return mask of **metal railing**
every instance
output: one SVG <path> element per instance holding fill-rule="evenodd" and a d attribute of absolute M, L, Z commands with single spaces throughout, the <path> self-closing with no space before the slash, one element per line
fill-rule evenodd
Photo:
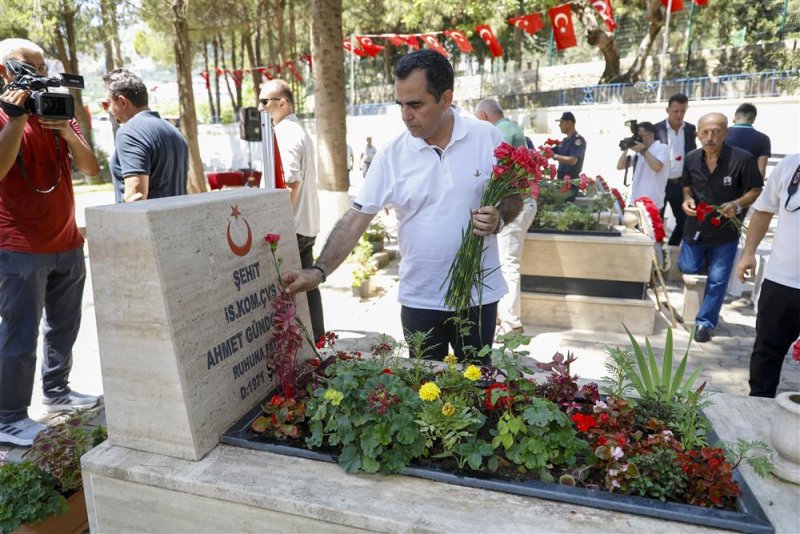
<path fill-rule="evenodd" d="M 675 79 L 664 81 L 662 87 L 662 101 L 666 101 L 671 94 L 684 93 L 692 100 L 715 100 L 733 98 L 773 97 L 788 94 L 784 89 L 786 82 L 792 80 L 794 84 L 800 85 L 800 70 L 787 70 Z M 536 107 L 579 106 L 578 105 L 651 103 L 655 102 L 658 89 L 658 81 L 645 81 L 634 83 L 617 83 L 569 88 L 559 90 L 512 94 L 501 97 L 500 102 L 505 109 L 518 109 Z M 349 113 L 355 115 L 369 115 L 385 113 L 391 102 L 356 105 L 348 109 Z M 477 99 L 462 100 L 462 105 L 468 108 L 477 103 Z"/>

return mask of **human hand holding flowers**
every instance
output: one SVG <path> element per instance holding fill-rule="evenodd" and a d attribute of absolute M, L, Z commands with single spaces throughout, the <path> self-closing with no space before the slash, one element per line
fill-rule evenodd
<path fill-rule="evenodd" d="M 472 210 L 472 219 L 473 233 L 477 236 L 484 237 L 493 233 L 498 226 L 500 219 L 502 216 L 499 210 L 493 206 L 483 206 L 476 210 Z"/>

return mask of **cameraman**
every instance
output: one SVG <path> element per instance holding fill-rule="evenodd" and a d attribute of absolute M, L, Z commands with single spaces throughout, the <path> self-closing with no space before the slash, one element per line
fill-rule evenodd
<path fill-rule="evenodd" d="M 33 390 L 39 325 L 43 311 L 45 316 L 42 373 L 45 406 L 49 412 L 95 406 L 100 398 L 73 392 L 67 384 L 72 362 L 72 349 L 80 327 L 85 268 L 82 237 L 77 228 L 71 174 L 72 161 L 86 175 L 93 176 L 99 173 L 98 162 L 83 137 L 75 120 L 49 120 L 27 113 L 25 106 L 30 93 L 29 89 L 11 89 L 0 95 L 0 243 L 0 440 L 23 446 L 31 445 L 35 436 L 46 427 L 26 416 Z M 21 39 L 0 40 L 0 74 L 5 84 L 12 84 L 21 73 L 43 76 L 47 73 L 42 49 L 32 42 Z"/>
<path fill-rule="evenodd" d="M 668 146 L 656 140 L 656 127 L 649 122 L 638 123 L 638 135 L 624 140 L 620 144 L 622 151 L 617 166 L 618 170 L 626 169 L 632 163 L 633 167 L 632 190 L 629 202 L 632 206 L 635 200 L 643 196 L 649 197 L 660 210 L 663 206 L 665 199 L 665 190 L 668 177 L 670 155 Z M 629 148 L 637 154 L 631 158 L 627 155 Z"/>

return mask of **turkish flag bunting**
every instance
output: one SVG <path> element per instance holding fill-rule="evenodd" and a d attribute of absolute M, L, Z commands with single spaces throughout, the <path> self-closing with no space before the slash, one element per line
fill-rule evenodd
<path fill-rule="evenodd" d="M 223 75 L 223 71 L 221 68 L 217 67 L 215 67 L 216 77 L 218 78 Z"/>
<path fill-rule="evenodd" d="M 396 47 L 407 45 L 405 44 L 409 44 L 401 38 L 398 34 L 391 33 L 385 34 L 378 35 L 379 38 L 383 38 L 389 43 Z"/>
<path fill-rule="evenodd" d="M 382 51 L 384 47 L 380 45 L 375 44 L 370 37 L 362 36 L 355 36 L 355 38 L 362 49 L 371 57 L 375 57 Z"/>
<path fill-rule="evenodd" d="M 611 4 L 611 0 L 593 0 L 592 4 L 598 12 L 605 23 L 609 32 L 614 32 L 618 26 L 614 20 L 613 10 Z"/>
<path fill-rule="evenodd" d="M 438 52 L 445 57 L 449 59 L 449 54 L 445 48 L 441 44 L 437 38 L 435 34 L 423 34 L 420 36 L 427 48 Z"/>
<path fill-rule="evenodd" d="M 482 39 L 489 49 L 493 57 L 498 57 L 503 55 L 503 48 L 488 25 L 478 25 L 475 29 L 478 33 L 480 38 Z"/>
<path fill-rule="evenodd" d="M 694 0 L 694 4 L 697 5 L 706 5 L 708 4 L 708 0 Z"/>
<path fill-rule="evenodd" d="M 210 88 L 209 73 L 206 69 L 200 73 L 200 76 L 204 79 L 205 83 L 205 88 L 208 89 Z"/>
<path fill-rule="evenodd" d="M 538 13 L 534 13 L 532 14 L 511 18 L 507 19 L 509 23 L 531 35 L 535 34 L 543 28 L 543 21 Z"/>
<path fill-rule="evenodd" d="M 419 44 L 417 36 L 412 34 L 406 35 L 398 35 L 399 38 L 413 50 L 419 49 Z"/>
<path fill-rule="evenodd" d="M 672 0 L 672 3 L 670 12 L 673 12 L 678 11 L 683 9 L 683 0 Z M 668 4 L 668 0 L 661 0 L 662 5 L 666 7 Z"/>
<path fill-rule="evenodd" d="M 301 59 L 307 63 L 309 67 L 309 69 L 313 69 L 312 58 L 311 54 L 306 54 L 301 57 Z"/>
<path fill-rule="evenodd" d="M 294 76 L 297 80 L 299 82 L 303 84 L 304 80 L 292 61 L 290 61 L 285 63 L 285 65 L 288 69 Z"/>
<path fill-rule="evenodd" d="M 444 30 L 445 35 L 455 42 L 461 52 L 470 53 L 474 51 L 472 46 L 463 32 L 459 30 Z"/>
<path fill-rule="evenodd" d="M 235 85 L 238 87 L 242 87 L 243 78 L 243 74 L 241 69 L 236 69 L 233 76 Z"/>
<path fill-rule="evenodd" d="M 273 77 L 268 71 L 266 67 L 258 67 L 256 70 L 269 80 L 273 80 Z"/>
<path fill-rule="evenodd" d="M 357 47 L 347 39 L 343 39 L 343 48 L 359 57 L 364 57 L 368 54 L 361 49 Z"/>
<path fill-rule="evenodd" d="M 562 50 L 568 48 L 576 46 L 576 38 L 572 21 L 571 10 L 570 4 L 564 4 L 547 10 L 550 18 L 553 30 L 554 39 L 558 50 Z"/>

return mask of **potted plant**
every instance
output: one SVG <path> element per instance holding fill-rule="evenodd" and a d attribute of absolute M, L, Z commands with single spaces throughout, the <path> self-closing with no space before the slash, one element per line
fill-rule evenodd
<path fill-rule="evenodd" d="M 354 270 L 352 276 L 352 292 L 353 296 L 361 298 L 368 298 L 370 293 L 370 282 L 372 275 L 376 273 L 376 269 L 370 262 L 365 264 L 359 264 Z"/>
<path fill-rule="evenodd" d="M 370 243 L 372 250 L 372 254 L 383 250 L 385 245 L 386 229 L 382 222 L 375 220 L 368 227 L 364 235 L 365 239 Z"/>
<path fill-rule="evenodd" d="M 31 533 L 60 532 L 70 533 L 81 532 L 89 528 L 82 482 L 80 457 L 106 438 L 106 428 L 88 426 L 93 413 L 86 411 L 77 411 L 72 413 L 63 421 L 44 430 L 36 437 L 32 446 L 23 456 L 24 460 L 20 463 L 3 463 L 0 467 L 0 528 L 3 532 Z"/>

